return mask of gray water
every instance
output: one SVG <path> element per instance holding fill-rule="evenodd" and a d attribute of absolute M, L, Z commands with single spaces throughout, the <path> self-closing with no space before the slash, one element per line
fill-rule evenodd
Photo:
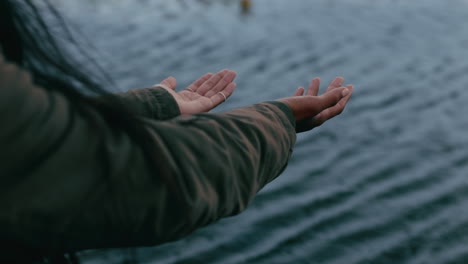
<path fill-rule="evenodd" d="M 254 0 L 250 14 L 241 14 L 238 1 L 162 1 L 133 1 L 129 0 L 87 1 L 57 1 L 70 19 L 90 38 L 99 51 L 96 55 L 122 90 L 151 85 L 170 75 L 177 77 L 180 87 L 185 87 L 193 80 L 205 73 L 230 68 L 238 72 L 238 88 L 234 95 L 215 111 L 222 111 L 241 106 L 291 95 L 298 86 L 307 84 L 312 77 L 320 76 L 325 84 L 340 74 L 356 86 L 356 91 L 345 112 L 322 127 L 300 136 L 288 168 L 279 178 L 264 189 L 245 212 L 201 229 L 183 240 L 157 247 L 123 250 L 90 251 L 80 254 L 84 263 L 125 263 L 133 258 L 142 263 L 323 263 L 327 264 L 380 263 L 468 263 L 468 56 L 468 1 L 464 0 L 287 0 Z"/>

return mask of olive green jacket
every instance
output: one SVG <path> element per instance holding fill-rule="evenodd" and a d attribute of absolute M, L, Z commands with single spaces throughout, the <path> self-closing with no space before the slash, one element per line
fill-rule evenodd
<path fill-rule="evenodd" d="M 260 189 L 280 174 L 286 166 L 296 139 L 294 118 L 291 111 L 285 104 L 277 102 L 262 103 L 217 114 L 180 115 L 177 104 L 170 94 L 161 88 L 140 89 L 121 95 L 125 102 L 134 106 L 143 121 L 141 125 L 150 132 L 149 146 L 160 154 L 163 160 L 153 160 L 145 155 L 141 147 L 123 131 L 112 129 L 104 125 L 96 126 L 96 121 L 106 124 L 98 110 L 89 107 L 93 118 L 81 114 L 73 103 L 60 93 L 44 89 L 33 84 L 28 73 L 0 59 L 0 243 L 0 259 L 18 259 L 32 253 L 50 255 L 87 249 L 155 245 L 180 238 L 189 234 L 197 228 L 243 211 Z M 172 188 L 161 179 L 163 175 L 173 180 L 180 189 Z"/>

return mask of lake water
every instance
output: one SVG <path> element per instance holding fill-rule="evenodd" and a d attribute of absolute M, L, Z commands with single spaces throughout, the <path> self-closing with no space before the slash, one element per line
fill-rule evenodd
<path fill-rule="evenodd" d="M 264 189 L 245 212 L 199 230 L 189 237 L 177 242 L 156 247 L 125 250 L 88 251 L 80 255 L 84 263 L 127 263 L 134 260 L 140 263 L 307 263 L 339 264 L 379 263 L 468 263 L 468 1 L 464 0 L 253 0 L 252 11 L 246 15 L 240 12 L 239 1 L 167 1 L 161 0 L 133 1 L 129 0 L 87 1 L 56 1 L 69 18 L 90 38 L 99 51 L 96 55 L 122 90 L 151 85 L 170 75 L 177 77 L 180 87 L 185 87 L 193 80 L 205 73 L 230 68 L 238 72 L 238 88 L 234 95 L 216 111 L 221 111 L 290 95 L 299 85 L 306 85 L 313 76 L 320 76 L 325 84 L 338 75 L 345 76 L 346 82 L 356 84 L 356 91 L 346 111 L 339 117 L 312 132 L 300 135 L 289 167 L 279 178 Z"/>

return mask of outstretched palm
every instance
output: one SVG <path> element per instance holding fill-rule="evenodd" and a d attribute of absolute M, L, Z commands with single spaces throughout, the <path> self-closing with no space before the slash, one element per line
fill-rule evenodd
<path fill-rule="evenodd" d="M 233 92 L 237 85 L 233 81 L 236 76 L 236 72 L 229 70 L 224 70 L 214 74 L 208 73 L 198 79 L 184 90 L 177 92 L 175 90 L 177 84 L 175 78 L 170 77 L 161 82 L 160 86 L 166 89 L 175 99 L 179 107 L 181 114 L 194 114 L 209 111 L 226 100 Z"/>
<path fill-rule="evenodd" d="M 300 96 L 311 97 L 315 97 L 315 99 L 322 97 L 327 94 L 330 95 L 333 91 L 337 91 L 341 88 L 347 87 L 348 91 L 348 94 L 340 99 L 337 103 L 325 108 L 315 115 L 307 118 L 300 118 L 300 120 L 296 120 L 296 128 L 297 132 L 307 131 L 313 128 L 321 125 L 328 120 L 340 114 L 344 109 L 351 96 L 355 86 L 349 84 L 343 87 L 342 85 L 345 80 L 341 77 L 336 77 L 330 84 L 322 96 L 318 96 L 319 89 L 320 85 L 320 78 L 314 78 L 311 83 L 306 94 L 304 87 L 299 87 L 292 98 Z"/>

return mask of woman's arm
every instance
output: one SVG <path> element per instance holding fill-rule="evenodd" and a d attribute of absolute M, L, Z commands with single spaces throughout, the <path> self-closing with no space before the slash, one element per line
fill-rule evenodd
<path fill-rule="evenodd" d="M 23 246 L 7 249 L 10 253 L 23 254 L 22 250 L 34 248 L 50 254 L 92 248 L 152 245 L 176 239 L 188 234 L 197 228 L 243 210 L 256 193 L 283 170 L 290 156 L 295 140 L 293 113 L 282 103 L 264 103 L 219 114 L 203 114 L 191 116 L 184 116 L 164 122 L 147 119 L 141 125 L 151 133 L 148 143 L 162 158 L 158 160 L 152 160 L 145 156 L 141 146 L 137 145 L 125 132 L 107 127 L 103 117 L 92 109 L 87 110 L 93 113 L 91 118 L 82 114 L 61 94 L 47 91 L 32 84 L 27 74 L 14 66 L 0 63 L 0 118 L 2 125 L 0 132 L 0 189 L 0 232 L 2 239 Z M 163 176 L 172 180 L 179 188 L 173 189 L 163 180 Z"/>

